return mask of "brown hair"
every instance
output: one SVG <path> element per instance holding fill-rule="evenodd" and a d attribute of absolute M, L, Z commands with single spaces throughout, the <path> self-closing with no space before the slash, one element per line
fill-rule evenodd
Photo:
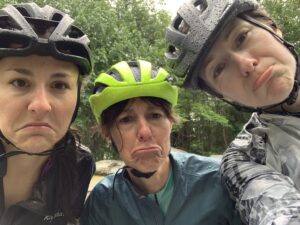
<path fill-rule="evenodd" d="M 275 30 L 280 28 L 278 26 L 276 23 L 267 12 L 264 8 L 260 7 L 258 9 L 244 12 L 237 16 L 242 18 L 244 14 L 245 15 L 248 16 L 254 19 L 267 25 L 273 29 Z"/>

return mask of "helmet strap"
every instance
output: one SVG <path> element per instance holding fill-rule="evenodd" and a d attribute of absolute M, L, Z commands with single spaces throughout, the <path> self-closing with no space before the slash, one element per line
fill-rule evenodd
<path fill-rule="evenodd" d="M 80 102 L 80 97 L 81 83 L 82 82 L 78 81 L 80 83 L 78 83 L 77 98 L 76 104 L 74 112 L 72 116 L 71 123 L 70 125 L 74 122 L 77 116 L 79 108 Z"/>
<path fill-rule="evenodd" d="M 130 171 L 134 176 L 140 178 L 144 178 L 148 179 L 153 176 L 156 172 L 157 171 L 147 172 L 142 172 L 136 169 L 132 168 Z M 131 167 L 126 167 L 129 168 Z"/>
<path fill-rule="evenodd" d="M 48 156 L 52 154 L 55 150 L 56 153 L 61 151 L 64 150 L 65 146 L 65 145 L 58 146 L 53 149 L 51 149 L 36 153 L 31 153 L 23 150 L 18 147 L 6 138 L 3 134 L 1 130 L 0 131 L 0 143 L 2 144 L 1 140 L 3 140 L 7 145 L 11 145 L 15 148 L 18 149 L 13 151 L 7 152 L 3 152 L 5 153 L 0 154 L 0 162 L 1 160 L 1 159 L 8 158 L 17 155 L 23 154 L 33 156 Z M 4 146 L 3 147 L 4 149 Z"/>
<path fill-rule="evenodd" d="M 135 176 L 136 177 L 141 178 L 145 178 L 147 179 L 151 177 L 156 171 L 148 172 L 142 172 L 136 169 L 129 166 L 126 166 L 122 168 L 125 169 L 130 169 L 131 174 Z M 118 152 L 118 150 L 113 140 L 112 141 L 111 145 L 114 150 Z"/>

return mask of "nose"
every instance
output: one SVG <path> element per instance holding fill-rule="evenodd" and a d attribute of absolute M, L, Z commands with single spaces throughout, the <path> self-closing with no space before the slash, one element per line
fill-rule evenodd
<path fill-rule="evenodd" d="M 252 56 L 245 55 L 238 53 L 239 54 L 235 54 L 234 57 L 233 57 L 236 62 L 237 66 L 239 69 L 242 75 L 242 76 L 247 77 L 252 74 L 255 70 L 256 66 L 257 66 L 258 62 L 255 58 L 251 57 Z"/>
<path fill-rule="evenodd" d="M 28 110 L 32 112 L 41 113 L 43 113 L 51 111 L 51 105 L 49 99 L 50 101 L 47 91 L 44 87 L 38 87 L 33 93 L 32 97 L 28 106 Z"/>
<path fill-rule="evenodd" d="M 152 131 L 150 125 L 147 121 L 146 119 L 142 118 L 141 117 L 138 121 L 137 136 L 138 140 L 142 142 L 146 142 L 145 141 L 151 140 L 152 136 Z"/>

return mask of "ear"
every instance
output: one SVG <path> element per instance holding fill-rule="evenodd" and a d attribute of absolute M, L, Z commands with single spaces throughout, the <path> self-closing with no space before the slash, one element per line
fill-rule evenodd
<path fill-rule="evenodd" d="M 110 132 L 108 128 L 104 126 L 101 126 L 101 136 L 106 140 L 107 144 L 111 144 L 112 142 L 112 138 Z"/>
<path fill-rule="evenodd" d="M 222 100 L 224 100 L 228 102 L 234 102 L 234 101 L 227 97 L 223 96 L 222 95 Z"/>
<path fill-rule="evenodd" d="M 272 19 L 269 19 L 268 22 L 268 24 L 277 35 L 282 38 L 283 36 L 281 29 L 279 29 L 279 28 L 276 24 Z"/>
<path fill-rule="evenodd" d="M 278 36 L 282 38 L 283 36 L 282 32 L 279 28 L 275 28 L 277 29 L 274 29 L 274 31 Z"/>

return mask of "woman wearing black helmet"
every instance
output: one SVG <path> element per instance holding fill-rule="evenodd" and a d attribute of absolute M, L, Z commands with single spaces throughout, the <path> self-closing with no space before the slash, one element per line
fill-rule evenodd
<path fill-rule="evenodd" d="M 73 25 L 73 20 L 69 15 L 49 6 L 41 8 L 32 2 L 23 4 L 9 5 L 0 10 L 0 117 L 0 224 L 7 225 L 75 224 L 86 196 L 88 185 L 94 169 L 94 162 L 89 150 L 80 144 L 77 135 L 70 127 L 78 111 L 80 85 L 83 76 L 90 73 L 91 67 L 89 40 L 84 33 Z"/>
<path fill-rule="evenodd" d="M 172 78 L 164 69 L 154 67 L 148 62 L 139 60 L 134 62 L 120 62 L 111 67 L 109 71 L 100 74 L 96 80 L 94 92 L 90 99 L 91 106 L 95 116 L 100 125 L 103 136 L 119 155 L 126 165 L 114 175 L 108 176 L 99 183 L 90 194 L 80 220 L 81 224 L 88 225 L 121 225 L 126 224 L 131 225 L 152 224 L 179 225 L 186 224 L 193 225 L 232 224 L 237 225 L 242 223 L 234 208 L 233 203 L 220 183 L 219 164 L 211 158 L 199 156 L 183 152 L 177 152 L 171 151 L 171 141 L 170 137 L 173 125 L 176 121 L 176 115 L 174 111 L 178 95 L 177 87 L 171 84 Z"/>
<path fill-rule="evenodd" d="M 238 109 L 250 112 L 254 112 L 250 120 L 245 126 L 243 130 L 224 153 L 221 168 L 224 183 L 236 202 L 243 220 L 248 224 L 299 224 L 300 202 L 300 172 L 299 168 L 300 156 L 299 152 L 300 142 L 300 98 L 299 94 L 300 76 L 298 56 L 292 45 L 283 39 L 281 31 L 274 22 L 259 6 L 255 0 L 221 0 L 217 1 L 207 0 L 194 0 L 184 4 L 178 11 L 178 15 L 166 32 L 166 37 L 171 43 L 166 57 L 174 62 L 174 66 L 181 75 L 186 75 L 185 86 L 194 89 L 202 89 L 216 96 L 233 105 Z"/>

